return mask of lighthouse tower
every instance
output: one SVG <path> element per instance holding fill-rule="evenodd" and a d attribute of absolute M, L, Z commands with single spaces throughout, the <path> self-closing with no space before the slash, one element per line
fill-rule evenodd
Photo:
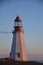
<path fill-rule="evenodd" d="M 25 51 L 24 39 L 24 33 L 22 27 L 22 21 L 18 15 L 14 21 L 15 25 L 14 24 L 14 29 L 13 33 L 12 31 L 13 35 L 12 48 L 11 49 L 10 58 L 15 60 L 18 61 L 27 61 L 26 50 Z"/>

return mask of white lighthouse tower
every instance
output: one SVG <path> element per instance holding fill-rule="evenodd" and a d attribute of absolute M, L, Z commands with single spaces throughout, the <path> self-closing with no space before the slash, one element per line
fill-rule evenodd
<path fill-rule="evenodd" d="M 15 25 L 14 24 L 14 29 L 13 33 L 12 31 L 13 35 L 12 48 L 11 49 L 10 58 L 15 60 L 18 61 L 27 61 L 26 50 L 25 51 L 24 39 L 24 33 L 22 27 L 22 21 L 18 15 L 14 21 Z"/>

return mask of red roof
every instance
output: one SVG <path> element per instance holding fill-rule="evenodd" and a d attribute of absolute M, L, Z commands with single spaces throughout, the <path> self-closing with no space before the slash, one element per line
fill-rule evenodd
<path fill-rule="evenodd" d="M 20 17 L 18 15 L 15 20 L 15 22 L 21 22 L 22 21 Z"/>

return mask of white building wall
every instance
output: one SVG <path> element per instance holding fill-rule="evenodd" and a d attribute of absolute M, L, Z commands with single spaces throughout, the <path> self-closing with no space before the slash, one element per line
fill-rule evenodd
<path fill-rule="evenodd" d="M 22 32 L 18 32 L 20 31 L 16 32 L 13 34 L 13 39 L 11 51 L 10 58 L 13 59 L 17 60 L 18 61 L 27 61 L 26 50 L 25 50 L 24 37 L 24 33 Z"/>
<path fill-rule="evenodd" d="M 13 36 L 12 44 L 10 56 L 11 59 L 15 59 L 16 53 L 16 33 L 14 33 Z"/>
<path fill-rule="evenodd" d="M 25 47 L 24 40 L 24 36 L 23 32 L 16 32 L 16 60 L 25 61 L 27 61 L 27 59 Z M 20 57 L 17 56 L 17 53 L 20 53 Z"/>

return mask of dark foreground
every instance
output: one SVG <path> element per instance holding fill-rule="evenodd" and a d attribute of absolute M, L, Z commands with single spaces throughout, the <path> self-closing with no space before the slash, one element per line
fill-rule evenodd
<path fill-rule="evenodd" d="M 13 59 L 3 58 L 1 59 L 0 60 L 0 65 L 43 65 L 43 63 L 36 62 L 32 61 L 25 62 L 12 60 Z"/>

